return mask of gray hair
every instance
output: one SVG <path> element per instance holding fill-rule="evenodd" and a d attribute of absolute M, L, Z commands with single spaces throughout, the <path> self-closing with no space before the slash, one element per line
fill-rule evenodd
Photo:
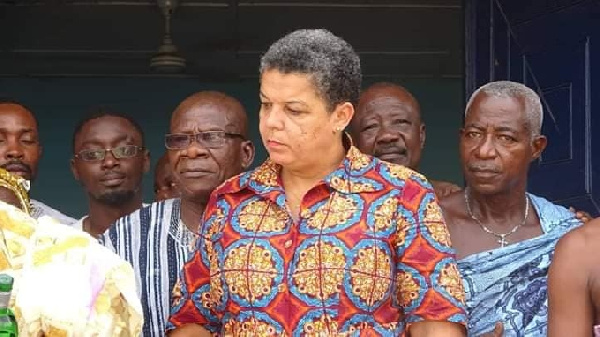
<path fill-rule="evenodd" d="M 326 101 L 328 110 L 332 111 L 339 103 L 349 102 L 356 105 L 359 98 L 362 77 L 359 57 L 350 44 L 341 38 L 324 29 L 302 29 L 290 33 L 272 44 L 266 53 L 262 56 L 259 70 L 261 74 L 269 70 L 276 70 L 285 74 L 294 73 L 308 74 L 312 79 L 313 83 L 317 90 L 317 94 Z"/>
<path fill-rule="evenodd" d="M 474 100 L 481 92 L 489 96 L 500 97 L 520 98 L 524 100 L 526 118 L 531 129 L 532 136 L 536 136 L 541 134 L 541 128 L 543 121 L 543 110 L 540 98 L 536 92 L 528 87 L 520 83 L 508 81 L 498 81 L 485 84 L 476 90 L 471 96 L 466 106 L 465 113 L 465 119 L 467 116 Z"/>

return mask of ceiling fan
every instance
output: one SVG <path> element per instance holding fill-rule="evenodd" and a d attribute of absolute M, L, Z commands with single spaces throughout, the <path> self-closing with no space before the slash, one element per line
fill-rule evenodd
<path fill-rule="evenodd" d="M 184 71 L 186 67 L 186 60 L 179 53 L 171 38 L 171 17 L 178 4 L 178 0 L 157 0 L 158 7 L 160 8 L 164 18 L 165 29 L 162 43 L 159 47 L 157 53 L 150 59 L 150 66 L 152 70 L 162 73 L 179 73 Z"/>

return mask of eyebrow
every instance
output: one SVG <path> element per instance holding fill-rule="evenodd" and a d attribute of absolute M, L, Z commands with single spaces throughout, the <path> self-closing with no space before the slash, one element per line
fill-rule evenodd
<path fill-rule="evenodd" d="M 518 130 L 515 129 L 511 127 L 505 126 L 501 126 L 497 127 L 494 127 L 494 131 L 499 132 L 509 132 L 518 133 Z M 486 127 L 479 125 L 478 125 L 471 123 L 472 124 L 465 125 L 465 128 L 473 128 L 481 130 L 486 129 Z"/>
<path fill-rule="evenodd" d="M 35 133 L 36 130 L 33 128 L 22 128 L 16 131 L 19 133 L 27 133 L 31 132 Z M 6 128 L 2 127 L 0 127 L 0 132 L 2 132 L 6 133 L 10 131 L 12 131 Z"/>
<path fill-rule="evenodd" d="M 290 100 L 292 101 L 286 101 L 283 103 L 288 104 L 298 104 L 303 105 L 307 107 L 309 106 L 308 104 L 302 101 L 294 100 Z M 259 91 L 259 95 L 263 98 L 269 100 L 270 100 L 264 93 L 260 92 Z"/>
<path fill-rule="evenodd" d="M 128 135 L 124 135 L 119 137 L 114 141 L 117 142 L 121 142 L 126 141 L 135 142 L 135 139 L 132 137 Z M 82 146 L 91 145 L 98 145 L 102 142 L 96 139 L 88 139 L 90 140 L 83 141 L 81 144 Z"/>

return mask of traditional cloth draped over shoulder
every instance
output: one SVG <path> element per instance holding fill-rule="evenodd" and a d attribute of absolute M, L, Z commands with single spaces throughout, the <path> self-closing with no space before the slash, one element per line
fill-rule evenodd
<path fill-rule="evenodd" d="M 474 254 L 458 261 L 458 266 L 464 279 L 467 309 L 469 316 L 469 336 L 478 336 L 482 333 L 492 331 L 496 322 L 501 321 L 504 325 L 504 336 L 546 336 L 548 307 L 547 288 L 547 275 L 556 243 L 566 233 L 580 224 L 572 212 L 561 206 L 556 205 L 543 198 L 528 194 L 532 204 L 539 217 L 543 234 L 535 238 L 527 240 L 505 247 Z"/>
<path fill-rule="evenodd" d="M 140 336 L 143 321 L 141 305 L 136 295 L 135 282 L 132 267 L 101 245 L 88 234 L 58 223 L 49 217 L 43 217 L 36 220 L 17 208 L 0 201 L 0 272 L 9 274 L 15 278 L 15 285 L 12 294 L 11 305 L 14 309 L 18 324 L 20 337 L 37 336 L 43 333 L 46 337 L 57 336 Z"/>

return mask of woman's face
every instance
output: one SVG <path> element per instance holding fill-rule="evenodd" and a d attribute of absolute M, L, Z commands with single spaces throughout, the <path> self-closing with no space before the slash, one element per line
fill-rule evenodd
<path fill-rule="evenodd" d="M 332 113 L 328 111 L 326 101 L 318 95 L 317 91 L 309 75 L 297 73 L 284 74 L 276 70 L 264 71 L 261 77 L 260 98 L 261 102 L 259 127 L 263 143 L 273 161 L 287 168 L 298 170 L 311 167 L 320 162 L 336 142 L 341 142 L 340 131 L 344 129 L 351 119 L 353 110 L 350 103 L 344 103 L 337 106 Z"/>
<path fill-rule="evenodd" d="M 17 208 L 23 210 L 22 207 L 21 203 L 17 195 L 11 190 L 5 187 L 1 186 L 0 187 L 0 200 Z"/>

